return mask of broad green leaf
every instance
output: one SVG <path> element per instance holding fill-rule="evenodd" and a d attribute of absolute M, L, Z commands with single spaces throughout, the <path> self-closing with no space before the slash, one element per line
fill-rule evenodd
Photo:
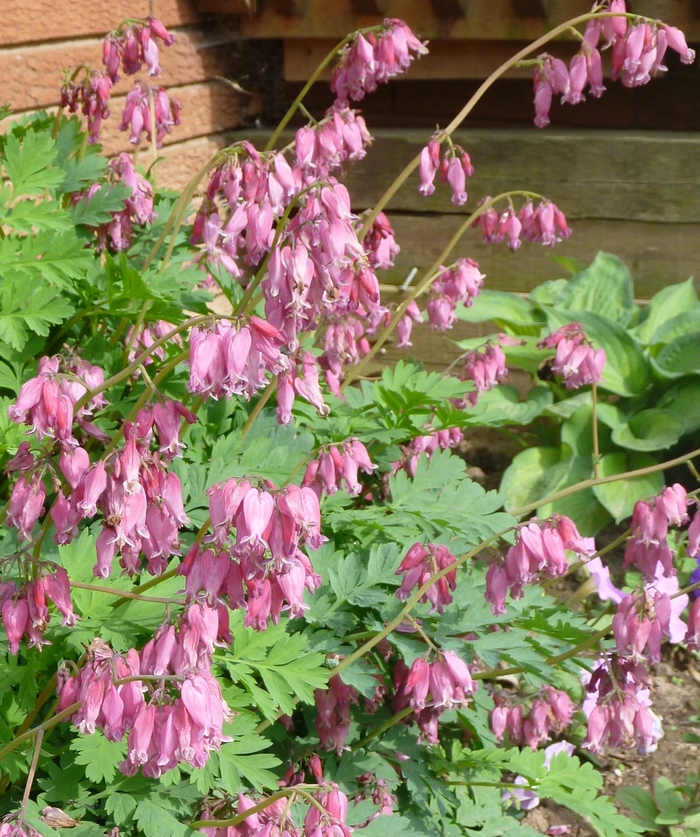
<path fill-rule="evenodd" d="M 514 425 L 527 425 L 540 415 L 552 402 L 553 398 L 550 389 L 545 386 L 538 386 L 529 391 L 525 400 L 521 401 L 519 392 L 511 385 L 500 385 L 489 391 L 480 394 L 476 405 L 468 411 L 467 415 L 470 424 L 491 426 Z"/>
<path fill-rule="evenodd" d="M 667 449 L 676 443 L 685 432 L 686 428 L 682 419 L 676 414 L 668 410 L 648 409 L 639 412 L 628 422 L 615 428 L 612 433 L 612 441 L 619 446 L 636 451 L 650 451 Z"/>
<path fill-rule="evenodd" d="M 218 755 L 221 779 L 226 792 L 232 795 L 245 787 L 242 780 L 249 785 L 260 791 L 264 789 L 276 789 L 279 785 L 279 777 L 271 770 L 281 764 L 279 759 L 270 753 L 262 753 L 257 751 L 263 748 L 256 745 L 256 749 L 249 749 L 250 745 L 246 745 L 245 738 L 241 740 L 223 744 Z M 265 748 L 270 742 L 261 739 Z"/>
<path fill-rule="evenodd" d="M 556 307 L 563 310 L 586 311 L 599 314 L 624 326 L 629 324 L 635 308 L 633 282 L 629 270 L 618 257 L 604 252 L 599 252 L 590 266 L 571 278 L 559 294 L 556 301 Z"/>
<path fill-rule="evenodd" d="M 128 794 L 117 792 L 110 793 L 105 802 L 105 807 L 107 811 L 113 818 L 117 826 L 122 825 L 130 821 L 131 817 L 137 806 L 136 800 Z"/>
<path fill-rule="evenodd" d="M 657 407 L 674 413 L 686 423 L 686 433 L 693 433 L 700 428 L 700 384 L 700 380 L 696 377 L 680 381 L 665 392 L 658 401 Z"/>
<path fill-rule="evenodd" d="M 515 456 L 511 464 L 504 473 L 500 487 L 500 491 L 504 498 L 505 508 L 510 510 L 535 503 L 551 492 L 558 479 L 558 473 L 553 469 L 560 463 L 561 453 L 558 448 L 550 447 L 534 447 L 525 450 Z"/>
<path fill-rule="evenodd" d="M 593 492 L 598 500 L 607 510 L 618 524 L 623 520 L 631 516 L 636 502 L 657 494 L 662 490 L 664 483 L 663 475 L 661 471 L 647 475 L 593 486 Z M 599 463 L 599 476 L 606 477 L 656 465 L 657 461 L 650 455 L 642 453 L 627 454 L 623 452 L 604 454 Z"/>
<path fill-rule="evenodd" d="M 527 300 L 515 294 L 500 291 L 484 290 L 472 301 L 471 307 L 459 305 L 456 313 L 459 319 L 468 322 L 480 322 L 492 320 L 501 326 L 509 326 L 514 333 L 538 334 L 545 321 L 541 313 Z"/>
<path fill-rule="evenodd" d="M 661 831 L 655 824 L 655 818 L 658 814 L 659 810 L 650 793 L 641 787 L 633 786 L 619 788 L 615 795 L 622 805 L 623 805 L 635 814 L 641 821 L 646 831 L 657 833 Z"/>
<path fill-rule="evenodd" d="M 13 132 L 6 135 L 3 161 L 5 172 L 13 187 L 13 196 L 26 195 L 41 195 L 45 189 L 56 188 L 66 176 L 64 172 L 52 165 L 58 155 L 55 143 L 48 132 L 37 133 L 30 127 L 21 142 Z"/>
<path fill-rule="evenodd" d="M 530 301 L 539 306 L 554 306 L 559 295 L 567 285 L 569 280 L 565 279 L 558 279 L 547 281 L 533 289 L 530 293 Z"/>
<path fill-rule="evenodd" d="M 666 344 L 656 357 L 651 359 L 653 366 L 663 377 L 671 379 L 678 378 L 688 374 L 700 374 L 700 330 L 692 333 L 687 333 L 676 338 Z"/>
<path fill-rule="evenodd" d="M 678 337 L 688 334 L 695 334 L 700 340 L 700 308 L 694 308 L 679 314 L 660 325 L 654 332 L 650 340 L 650 344 L 666 344 Z"/>
<path fill-rule="evenodd" d="M 137 803 L 135 818 L 139 827 L 146 837 L 194 837 L 198 833 L 189 828 L 176 817 L 171 810 L 163 807 L 150 799 L 143 799 Z"/>
<path fill-rule="evenodd" d="M 620 324 L 603 315 L 594 312 L 570 309 L 566 310 L 556 308 L 548 311 L 548 322 L 551 332 L 569 322 L 580 322 L 595 348 L 604 348 L 606 355 L 606 362 L 598 388 L 626 397 L 642 394 L 649 385 L 649 365 L 641 347 Z"/>
<path fill-rule="evenodd" d="M 649 304 L 641 311 L 640 323 L 633 332 L 642 343 L 647 344 L 653 342 L 652 335 L 665 323 L 679 314 L 700 307 L 700 302 L 694 287 L 694 280 L 693 276 L 684 282 L 678 284 L 667 286 L 654 295 Z"/>
<path fill-rule="evenodd" d="M 70 744 L 70 749 L 76 753 L 74 760 L 76 764 L 85 765 L 85 776 L 94 783 L 106 782 L 110 784 L 116 773 L 119 762 L 123 761 L 126 755 L 126 740 L 119 742 L 108 741 L 101 732 L 96 732 L 91 735 L 82 735 L 74 737 Z"/>
<path fill-rule="evenodd" d="M 585 536 L 592 537 L 611 520 L 610 515 L 597 500 L 591 488 L 587 488 L 572 493 L 553 502 L 540 506 L 537 510 L 537 516 L 543 519 L 556 513 L 569 517 L 574 521 L 580 533 Z M 588 456 L 574 456 L 566 459 L 562 458 L 555 471 L 560 477 L 553 491 L 557 491 L 573 486 L 592 477 L 592 458 Z"/>

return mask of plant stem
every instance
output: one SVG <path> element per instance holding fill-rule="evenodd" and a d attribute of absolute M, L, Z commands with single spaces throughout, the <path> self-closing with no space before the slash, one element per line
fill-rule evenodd
<path fill-rule="evenodd" d="M 408 706 L 390 718 L 385 722 L 377 727 L 370 733 L 352 746 L 350 750 L 355 751 L 364 746 L 372 740 L 382 734 L 391 727 L 413 713 L 414 711 L 412 707 Z"/>
<path fill-rule="evenodd" d="M 497 202 L 514 195 L 538 198 L 542 198 L 539 194 L 521 190 L 502 193 L 486 201 L 471 214 L 467 218 L 452 237 L 439 256 L 423 275 L 392 314 L 390 321 L 377 337 L 371 349 L 356 366 L 348 368 L 342 389 L 350 385 L 352 381 L 361 376 L 368 364 L 384 344 L 404 314 L 410 303 L 425 291 L 437 277 L 444 271 L 443 264 L 460 239 L 473 223 L 477 219 Z M 363 233 L 359 233 L 360 241 Z"/>
<path fill-rule="evenodd" d="M 535 502 L 508 511 L 515 517 L 520 517 L 543 506 L 582 490 L 603 484 L 643 476 L 665 470 L 674 466 L 682 464 L 696 456 L 700 456 L 700 448 L 687 454 L 655 465 L 610 476 L 597 478 L 592 478 L 567 487 Z"/>
<path fill-rule="evenodd" d="M 41 750 L 43 738 L 43 730 L 39 730 L 36 736 L 34 753 L 32 758 L 26 782 L 20 809 L 20 817 L 24 816 L 31 791 Z"/>
<path fill-rule="evenodd" d="M 600 459 L 599 438 L 597 416 L 597 385 L 593 381 L 591 390 L 592 404 L 592 429 L 593 451 L 593 470 L 594 478 L 598 479 L 600 475 L 599 469 Z"/>
<path fill-rule="evenodd" d="M 241 431 L 241 440 L 245 439 L 267 402 L 275 391 L 277 383 L 275 378 L 267 386 L 255 405 L 244 425 Z"/>
<path fill-rule="evenodd" d="M 320 786 L 309 784 L 300 784 L 292 787 L 283 788 L 245 811 L 233 817 L 223 820 L 201 820 L 190 823 L 188 827 L 192 829 L 227 827 L 234 826 L 239 824 L 249 817 L 264 810 L 268 807 L 281 799 L 294 794 L 300 790 L 316 790 Z"/>
<path fill-rule="evenodd" d="M 30 729 L 16 737 L 0 750 L 0 763 L 8 754 L 16 749 L 23 742 L 32 738 L 40 732 L 44 732 L 61 722 L 66 720 L 82 706 L 82 701 L 76 701 L 60 712 L 45 721 L 40 725 L 34 728 Z"/>
<path fill-rule="evenodd" d="M 185 599 L 177 598 L 168 598 L 142 595 L 138 593 L 113 589 L 108 587 L 78 582 L 70 581 L 70 586 L 76 588 L 99 592 L 124 599 L 136 600 L 146 602 L 183 605 L 185 604 Z"/>

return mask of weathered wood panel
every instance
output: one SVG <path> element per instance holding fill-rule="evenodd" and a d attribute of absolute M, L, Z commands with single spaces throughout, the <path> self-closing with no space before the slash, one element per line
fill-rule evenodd
<path fill-rule="evenodd" d="M 78 2 L 71 0 L 3 0 L 0 18 L 0 46 L 4 46 L 102 35 L 113 28 L 126 18 L 145 18 L 150 12 L 150 0 L 112 0 L 108 3 L 97 0 Z M 193 0 L 156 0 L 155 11 L 157 16 L 167 27 L 176 27 L 199 22 L 200 16 Z"/>
<path fill-rule="evenodd" d="M 476 173 L 467 184 L 470 195 L 469 210 L 483 195 L 495 195 L 511 189 L 525 189 L 542 194 L 557 202 L 571 219 L 612 219 L 682 223 L 700 221 L 700 136 L 687 134 L 652 132 L 552 131 L 521 130 L 482 130 L 458 132 L 453 138 L 469 151 Z M 346 180 L 359 209 L 374 205 L 395 177 L 426 143 L 426 132 L 388 129 L 376 132 L 375 143 L 364 160 L 348 169 Z M 390 208 L 407 212 L 465 212 L 451 204 L 449 187 L 438 184 L 434 195 L 426 199 L 417 193 L 418 178 L 415 173 L 390 203 Z"/>
<path fill-rule="evenodd" d="M 589 0 L 552 0 L 546 5 L 544 17 L 516 17 L 511 0 L 469 0 L 465 17 L 441 18 L 436 15 L 432 0 L 390 0 L 386 15 L 403 19 L 423 38 L 488 39 L 533 40 L 571 17 L 588 12 L 590 8 Z M 309 0 L 307 14 L 299 17 L 290 17 L 276 13 L 273 4 L 268 3 L 260 14 L 242 18 L 243 33 L 245 37 L 282 38 L 341 38 L 359 26 L 372 25 L 381 19 L 376 15 L 359 15 L 355 13 L 352 0 Z M 636 13 L 665 20 L 683 28 L 690 40 L 700 39 L 700 21 L 693 15 L 692 0 L 637 0 L 634 7 Z M 240 9 L 240 0 L 198 0 L 200 10 L 221 13 L 234 13 Z"/>
<path fill-rule="evenodd" d="M 58 102 L 64 69 L 72 69 L 82 64 L 102 69 L 102 39 L 85 39 L 85 40 L 22 46 L 0 50 L 0 77 L 4 78 L 3 99 L 17 111 L 50 106 Z M 161 77 L 148 79 L 152 83 L 161 83 L 168 87 L 185 85 L 206 80 L 215 75 L 225 75 L 234 38 L 231 34 L 214 38 L 196 29 L 174 30 L 176 41 L 172 46 L 160 50 Z M 113 90 L 113 95 L 125 94 L 131 89 L 135 78 L 146 78 L 145 72 L 133 77 L 123 78 Z"/>
<path fill-rule="evenodd" d="M 574 223 L 572 236 L 551 249 L 525 242 L 515 254 L 504 244 L 483 244 L 478 230 L 469 230 L 455 249 L 447 263 L 465 255 L 475 259 L 486 276 L 486 286 L 525 294 L 544 281 L 568 276 L 567 272 L 553 260 L 552 256 L 566 256 L 588 265 L 599 250 L 615 253 L 628 265 L 635 280 L 635 292 L 638 298 L 647 299 L 667 284 L 680 282 L 692 275 L 700 276 L 700 249 L 697 245 L 698 227 L 692 224 L 647 223 L 630 221 L 606 221 L 582 220 Z M 392 270 L 380 273 L 380 282 L 401 284 L 414 266 L 419 270 L 416 280 L 433 264 L 458 228 L 461 220 L 453 215 L 406 215 L 389 213 L 389 218 L 395 230 L 397 241 L 402 249 Z"/>
<path fill-rule="evenodd" d="M 503 41 L 476 41 L 467 46 L 462 41 L 448 40 L 439 40 L 431 43 L 429 53 L 413 63 L 408 74 L 396 77 L 401 84 L 406 80 L 484 79 L 527 44 L 523 42 Z M 289 39 L 284 42 L 284 72 L 286 81 L 305 82 L 338 41 L 326 38 L 321 39 Z M 553 55 L 567 61 L 578 47 L 573 43 L 555 43 L 548 51 Z M 514 68 L 504 75 L 505 78 L 532 78 L 532 67 Z M 329 67 L 320 78 L 329 81 L 333 71 Z"/>

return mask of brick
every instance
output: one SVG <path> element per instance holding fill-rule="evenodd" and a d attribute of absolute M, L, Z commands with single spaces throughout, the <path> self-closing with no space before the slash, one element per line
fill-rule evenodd
<path fill-rule="evenodd" d="M 102 70 L 102 39 L 88 39 L 78 41 L 22 46 L 0 51 L 0 76 L 4 79 L 3 97 L 16 111 L 50 106 L 57 103 L 64 70 L 85 64 Z M 134 77 L 123 78 L 112 91 L 116 95 L 125 95 L 131 88 L 136 78 L 148 79 L 152 84 L 162 84 L 167 87 L 184 85 L 204 81 L 216 75 L 229 77 L 233 38 L 230 34 L 228 43 L 222 43 L 222 38 L 193 29 L 175 31 L 176 43 L 160 50 L 162 73 L 158 78 L 149 78 L 144 71 Z"/>
<path fill-rule="evenodd" d="M 3 0 L 0 18 L 0 46 L 103 35 L 126 18 L 146 17 L 149 13 L 150 0 L 112 0 L 108 3 L 95 0 L 81 3 L 74 0 Z M 200 17 L 195 0 L 155 0 L 155 14 L 167 27 L 175 27 L 199 22 Z"/>

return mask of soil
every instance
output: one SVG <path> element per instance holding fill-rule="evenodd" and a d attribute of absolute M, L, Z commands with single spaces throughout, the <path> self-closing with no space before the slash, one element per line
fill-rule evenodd
<path fill-rule="evenodd" d="M 663 723 L 664 735 L 653 754 L 642 756 L 633 749 L 613 749 L 597 759 L 597 766 L 603 776 L 605 793 L 613 797 L 620 788 L 637 785 L 652 793 L 657 779 L 664 776 L 676 785 L 684 783 L 689 772 L 700 772 L 700 745 L 685 741 L 684 736 L 690 732 L 700 736 L 700 657 L 678 646 L 667 646 L 662 661 L 651 669 L 654 685 L 652 695 L 653 709 Z M 520 441 L 490 428 L 475 428 L 468 431 L 459 452 L 467 462 L 469 476 L 488 489 L 497 488 L 503 473 L 514 455 L 523 449 Z M 527 813 L 522 822 L 542 833 L 547 833 L 552 826 L 569 825 L 571 837 L 593 837 L 594 833 L 584 821 L 568 810 L 544 799 L 538 807 Z M 622 550 L 615 550 L 606 557 L 606 564 L 610 567 L 613 580 L 620 585 L 622 581 Z M 549 591 L 567 598 L 581 585 L 581 579 L 567 577 Z M 611 543 L 623 530 L 612 526 L 602 531 L 596 540 L 600 546 Z M 632 813 L 619 806 L 624 813 Z"/>

